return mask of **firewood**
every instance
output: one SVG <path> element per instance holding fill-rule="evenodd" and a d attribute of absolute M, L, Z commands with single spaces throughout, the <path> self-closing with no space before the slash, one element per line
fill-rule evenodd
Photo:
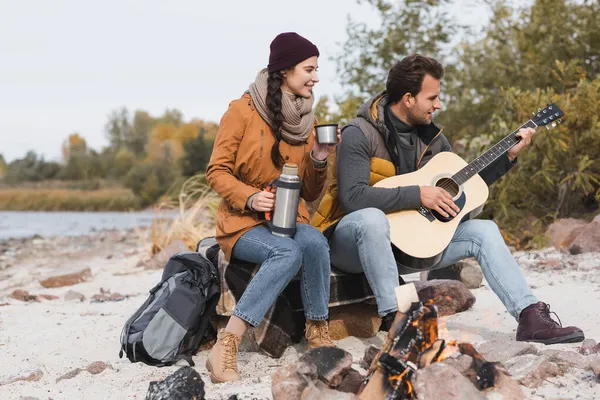
<path fill-rule="evenodd" d="M 395 293 L 398 307 L 398 311 L 378 354 L 375 357 L 372 362 L 363 385 L 359 391 L 359 399 L 383 399 L 392 392 L 394 388 L 390 385 L 388 377 L 402 374 L 408 371 L 406 365 L 396 359 L 390 352 L 394 353 L 393 350 L 394 344 L 398 344 L 400 338 L 410 336 L 408 335 L 403 335 L 410 326 L 410 312 L 413 307 L 421 304 L 418 301 L 418 295 L 414 284 L 406 284 L 396 288 Z"/>
<path fill-rule="evenodd" d="M 504 364 L 497 362 L 489 362 L 476 350 L 472 344 L 468 343 L 459 343 L 458 346 L 461 353 L 473 357 L 473 368 L 476 375 L 476 383 L 479 388 L 482 389 L 493 387 L 499 378 L 500 374 L 511 375 L 503 365 Z"/>

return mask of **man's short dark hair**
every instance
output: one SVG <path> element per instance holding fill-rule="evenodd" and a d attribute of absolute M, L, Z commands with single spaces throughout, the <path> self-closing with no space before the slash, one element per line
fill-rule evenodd
<path fill-rule="evenodd" d="M 430 75 L 436 79 L 441 80 L 444 74 L 444 69 L 440 62 L 432 58 L 423 56 L 419 54 L 414 54 L 399 61 L 390 69 L 386 84 L 386 88 L 389 102 L 394 103 L 398 101 L 407 93 L 415 96 L 420 92 L 425 75 Z"/>

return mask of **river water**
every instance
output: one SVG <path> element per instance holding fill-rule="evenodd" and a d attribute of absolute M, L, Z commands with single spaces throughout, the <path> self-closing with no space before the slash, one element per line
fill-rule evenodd
<path fill-rule="evenodd" d="M 20 238 L 38 235 L 43 237 L 54 236 L 68 236 L 83 235 L 105 229 L 127 229 L 138 227 L 149 226 L 154 215 L 152 211 L 126 212 L 40 212 L 0 211 L 0 240 L 11 238 Z"/>

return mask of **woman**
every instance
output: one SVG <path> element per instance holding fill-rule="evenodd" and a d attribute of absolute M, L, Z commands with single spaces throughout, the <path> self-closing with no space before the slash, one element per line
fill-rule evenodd
<path fill-rule="evenodd" d="M 210 353 L 206 363 L 213 382 L 226 382 L 240 379 L 236 362 L 237 349 L 241 338 L 248 326 L 258 326 L 266 313 L 289 282 L 301 270 L 301 292 L 306 321 L 306 336 L 309 348 L 334 345 L 330 338 L 327 325 L 330 272 L 329 248 L 325 237 L 309 224 L 309 215 L 303 201 L 299 203 L 296 235 L 292 238 L 284 238 L 273 235 L 265 224 L 264 213 L 274 209 L 275 194 L 263 189 L 281 174 L 283 163 L 296 163 L 302 182 L 300 197 L 308 202 L 316 200 L 323 188 L 326 178 L 326 161 L 337 145 L 318 144 L 315 139 L 312 89 L 318 81 L 317 73 L 319 52 L 316 46 L 296 33 L 289 32 L 278 35 L 271 44 L 268 68 L 260 71 L 248 91 L 239 99 L 232 101 L 221 121 L 206 175 L 208 183 L 222 198 L 217 215 L 217 240 L 226 257 L 262 264 L 237 303 L 225 329 L 218 334 L 217 341 Z"/>

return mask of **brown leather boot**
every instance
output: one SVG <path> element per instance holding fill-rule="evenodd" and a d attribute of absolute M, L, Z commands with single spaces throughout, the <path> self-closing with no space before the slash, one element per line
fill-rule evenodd
<path fill-rule="evenodd" d="M 236 356 L 241 338 L 229 332 L 223 330 L 217 334 L 217 341 L 211 350 L 206 361 L 206 367 L 210 374 L 212 383 L 221 383 L 231 381 L 240 380 L 240 375 L 237 369 Z"/>
<path fill-rule="evenodd" d="M 308 348 L 313 349 L 318 347 L 325 346 L 336 347 L 330 337 L 328 329 L 328 325 L 327 321 L 311 321 L 307 321 L 305 326 L 306 332 L 306 338 L 308 341 Z"/>
<path fill-rule="evenodd" d="M 552 313 L 557 317 L 558 322 L 554 321 L 550 315 L 550 308 L 548 304 L 542 302 L 538 302 L 529 306 L 522 311 L 520 315 L 516 336 L 516 341 L 522 341 L 537 342 L 545 344 L 568 343 L 582 342 L 585 337 L 583 331 L 576 327 L 563 327 L 556 313 Z"/>

